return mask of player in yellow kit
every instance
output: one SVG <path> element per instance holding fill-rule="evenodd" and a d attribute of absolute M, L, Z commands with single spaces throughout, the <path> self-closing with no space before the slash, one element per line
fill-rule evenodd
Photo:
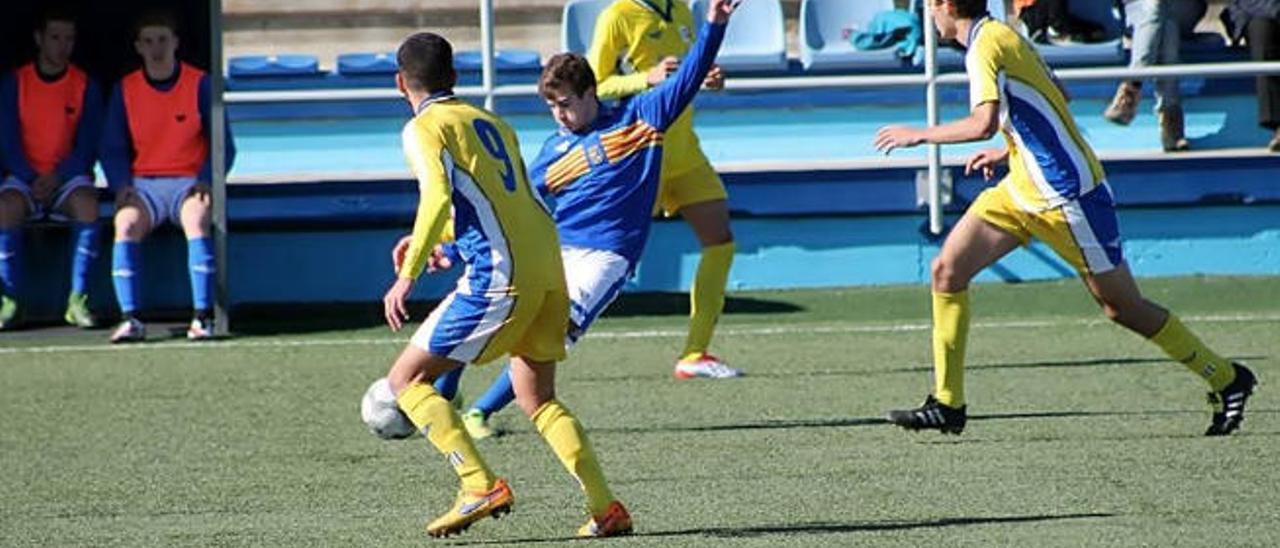
<path fill-rule="evenodd" d="M 401 409 L 453 466 L 462 483 L 454 507 L 426 527 L 432 537 L 460 533 L 478 519 L 508 512 L 515 501 L 507 482 L 495 476 L 476 449 L 453 406 L 433 389 L 432 383 L 439 375 L 469 363 L 481 364 L 509 354 L 516 401 L 586 493 L 590 519 L 578 533 L 584 536 L 611 536 L 631 531 L 630 516 L 611 492 L 580 422 L 555 398 L 555 361 L 563 359 L 569 307 L 555 224 L 547 207 L 528 181 L 514 131 L 498 116 L 455 98 L 451 91 L 456 81 L 450 44 L 437 34 L 421 33 L 408 37 L 398 50 L 397 86 L 414 108 L 415 117 L 405 125 L 402 137 L 407 160 L 419 183 L 421 198 L 411 237 L 395 282 L 384 298 L 385 319 L 397 332 L 408 317 L 405 302 L 437 244 L 452 234 L 466 269 L 455 290 L 430 314 L 386 375 Z"/>
<path fill-rule="evenodd" d="M 680 214 L 693 230 L 701 246 L 701 255 L 690 293 L 691 314 L 688 336 L 673 373 L 679 378 L 733 378 L 743 374 L 708 351 L 724 302 L 725 287 L 735 251 L 724 185 L 701 150 L 697 136 L 693 132 L 693 109 L 691 105 L 666 132 L 658 206 L 666 215 Z M 616 0 L 599 15 L 587 58 L 597 77 L 599 99 L 618 99 L 644 92 L 660 83 L 678 67 L 679 59 L 685 56 L 697 34 L 691 12 L 684 0 Z M 723 88 L 723 72 L 714 66 L 703 85 L 711 89 Z"/>
<path fill-rule="evenodd" d="M 1144 298 L 1124 261 L 1112 194 L 1102 167 L 1071 116 L 1063 90 L 1032 45 L 1010 27 L 985 15 L 987 0 L 930 0 L 930 10 L 942 38 L 958 40 L 967 47 L 966 68 L 969 77 L 971 114 L 963 120 L 924 129 L 895 126 L 880 129 L 874 145 L 886 153 L 898 147 L 979 141 L 1003 132 L 1007 148 L 979 152 L 968 161 L 965 171 L 981 171 L 989 179 L 996 164 L 1009 161 L 1009 175 L 977 198 L 950 233 L 932 267 L 935 390 L 920 408 L 891 411 L 888 420 L 909 430 L 930 429 L 959 434 L 967 421 L 963 376 L 963 361 L 969 322 L 968 283 L 977 273 L 1035 236 L 1075 268 L 1109 319 L 1145 338 L 1207 382 L 1215 409 L 1206 435 L 1226 435 L 1238 428 L 1257 379 L 1247 367 L 1227 360 L 1208 348 L 1169 311 Z"/>

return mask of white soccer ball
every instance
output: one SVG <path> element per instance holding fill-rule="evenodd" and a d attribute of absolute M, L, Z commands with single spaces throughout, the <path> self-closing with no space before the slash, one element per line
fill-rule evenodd
<path fill-rule="evenodd" d="M 400 439 L 409 437 L 417 433 L 417 429 L 399 407 L 388 380 L 384 377 L 373 382 L 366 391 L 361 402 L 361 418 L 373 434 L 383 439 Z"/>

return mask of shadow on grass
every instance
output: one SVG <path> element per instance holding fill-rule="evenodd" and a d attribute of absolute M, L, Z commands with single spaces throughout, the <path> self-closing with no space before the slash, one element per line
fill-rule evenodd
<path fill-rule="evenodd" d="M 645 427 L 592 428 L 591 433 L 624 434 L 672 433 L 689 432 L 694 433 L 815 428 L 838 428 L 889 425 L 888 419 L 877 417 L 848 417 L 850 418 L 782 419 L 734 424 L 681 426 L 672 425 Z M 1191 414 L 1200 415 L 1207 413 L 1202 410 L 1154 410 L 1150 411 L 1057 411 L 972 414 L 967 417 L 970 422 L 1078 418 L 1174 416 Z M 1250 409 L 1250 414 L 1270 414 L 1278 411 L 1266 409 Z"/>
<path fill-rule="evenodd" d="M 1041 514 L 1018 516 L 960 517 L 918 521 L 812 522 L 791 524 L 735 527 L 711 527 L 663 531 L 640 531 L 633 536 L 651 538 L 705 537 L 714 538 L 746 538 L 778 535 L 833 534 L 934 529 L 962 526 L 1033 523 L 1069 520 L 1102 519 L 1116 516 L 1110 513 L 1092 512 L 1064 514 Z M 575 539 L 565 537 L 553 538 L 532 538 L 458 543 L 464 545 L 559 543 Z"/>
<path fill-rule="evenodd" d="M 319 303 L 315 304 L 270 304 L 237 306 L 233 311 L 234 322 L 233 330 L 236 335 L 261 336 L 318 333 L 385 326 L 382 303 Z M 638 293 L 623 295 L 603 314 L 608 317 L 664 316 L 686 316 L 689 310 L 689 297 L 683 293 Z M 789 302 L 728 296 L 725 302 L 724 314 L 778 314 L 803 312 L 804 308 Z M 415 301 L 408 304 L 415 317 L 423 316 L 435 307 L 436 301 Z"/>

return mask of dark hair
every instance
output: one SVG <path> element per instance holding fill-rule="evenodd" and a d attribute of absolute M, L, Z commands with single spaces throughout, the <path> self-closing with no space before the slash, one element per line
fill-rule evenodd
<path fill-rule="evenodd" d="M 76 25 L 76 18 L 72 11 L 64 6 L 54 6 L 41 11 L 37 23 L 36 30 L 43 31 L 47 29 L 50 22 L 64 22 Z"/>
<path fill-rule="evenodd" d="M 549 59 L 539 79 L 538 87 L 540 95 L 549 99 L 552 92 L 569 92 L 580 98 L 589 89 L 595 87 L 596 83 L 595 74 L 585 57 L 572 53 L 559 53 Z"/>
<path fill-rule="evenodd" d="M 453 50 L 451 44 L 442 36 L 427 32 L 420 32 L 407 37 L 399 47 L 397 53 L 398 70 L 405 82 L 406 86 L 417 91 L 435 92 L 449 89 L 454 85 L 456 78 L 453 66 Z"/>
<path fill-rule="evenodd" d="M 173 12 L 163 9 L 155 9 L 145 11 L 139 15 L 134 24 L 134 34 L 135 38 L 139 35 L 143 28 L 152 27 L 162 27 L 167 28 L 175 35 L 179 34 L 179 25 L 177 16 Z"/>
<path fill-rule="evenodd" d="M 988 10 L 987 5 L 987 0 L 947 0 L 954 5 L 956 11 L 957 17 L 966 18 L 977 18 L 986 14 Z"/>

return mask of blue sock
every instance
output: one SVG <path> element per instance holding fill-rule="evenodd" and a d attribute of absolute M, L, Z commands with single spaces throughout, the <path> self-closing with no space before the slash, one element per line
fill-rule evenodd
<path fill-rule="evenodd" d="M 16 299 L 20 285 L 22 233 L 19 228 L 0 230 L 0 294 Z"/>
<path fill-rule="evenodd" d="M 141 271 L 141 244 L 137 242 L 117 241 L 113 245 L 112 268 L 112 279 L 118 303 L 123 313 L 127 315 L 132 315 L 138 310 L 139 282 Z"/>
<path fill-rule="evenodd" d="M 488 389 L 472 407 L 481 411 L 488 417 L 510 404 L 515 398 L 514 392 L 510 378 L 510 365 L 507 365 L 495 379 Z"/>
<path fill-rule="evenodd" d="M 82 223 L 76 222 L 71 225 L 72 260 L 71 281 L 71 292 L 82 295 L 87 293 L 88 278 L 94 261 L 98 257 L 100 229 L 98 223 Z"/>
<path fill-rule="evenodd" d="M 453 401 L 457 393 L 460 379 L 464 368 L 459 367 L 445 373 L 437 378 L 434 384 L 434 389 L 443 397 L 447 400 Z"/>
<path fill-rule="evenodd" d="M 212 237 L 188 239 L 188 262 L 193 300 L 193 308 L 198 311 L 208 311 L 212 309 L 214 280 L 216 269 Z"/>

